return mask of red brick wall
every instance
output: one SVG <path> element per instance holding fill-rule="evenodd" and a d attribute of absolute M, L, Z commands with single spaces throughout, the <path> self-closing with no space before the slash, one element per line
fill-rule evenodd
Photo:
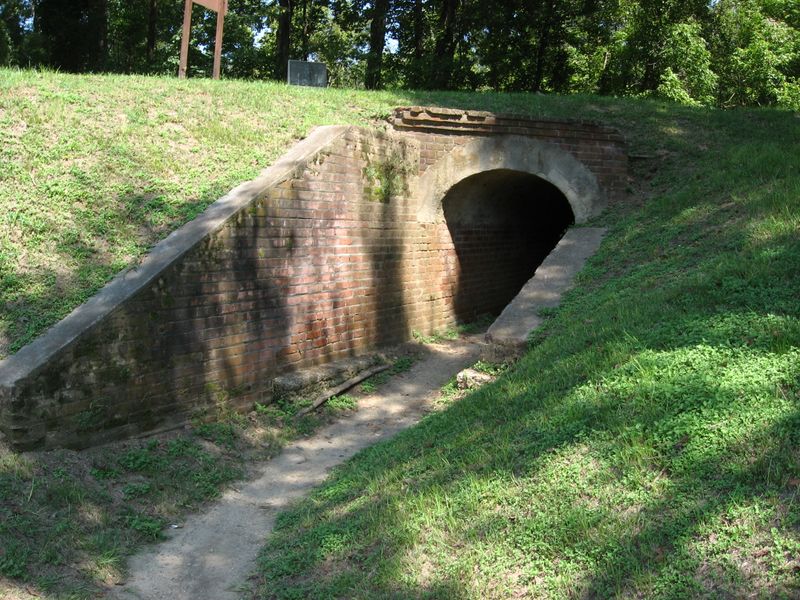
<path fill-rule="evenodd" d="M 542 140 L 555 145 L 573 155 L 593 173 L 610 200 L 618 200 L 625 197 L 627 185 L 627 157 L 624 138 L 616 129 L 588 120 L 563 120 L 533 119 L 518 115 L 495 114 L 486 112 L 426 107 L 406 107 L 396 109 L 389 120 L 394 129 L 418 141 L 420 148 L 420 172 L 423 172 L 456 145 L 463 144 L 476 137 L 503 135 L 519 135 Z"/>
<path fill-rule="evenodd" d="M 520 227 L 503 227 L 497 226 L 488 228 L 459 225 L 451 230 L 458 262 L 457 283 L 454 289 L 453 307 L 459 321 L 469 322 L 482 315 L 497 315 L 531 277 L 538 263 L 531 259 L 536 253 L 531 240 Z"/>
<path fill-rule="evenodd" d="M 338 359 L 409 339 L 414 330 L 427 334 L 454 324 L 457 318 L 501 309 L 532 273 L 542 244 L 530 219 L 481 228 L 480 222 L 417 223 L 417 207 L 405 188 L 409 177 L 426 168 L 444 149 L 467 138 L 415 131 L 409 134 L 422 144 L 418 148 L 397 135 L 377 134 L 354 128 L 327 147 L 306 170 L 270 189 L 162 273 L 157 282 L 132 297 L 44 365 L 18 383 L 4 401 L 7 437 L 18 447 L 86 446 L 175 424 L 221 401 L 240 408 L 272 399 L 271 378 L 281 372 Z M 594 131 L 588 141 L 574 137 L 585 130 L 548 123 L 541 134 L 557 141 L 558 131 L 572 135 L 557 143 L 574 149 L 614 186 L 618 165 L 603 155 L 611 134 Z"/>
<path fill-rule="evenodd" d="M 397 164 L 416 168 L 417 155 L 402 142 L 352 129 L 305 172 L 276 186 L 162 274 L 157 283 L 131 299 L 98 326 L 15 389 L 17 423 L 9 435 L 18 446 L 84 446 L 178 421 L 221 400 L 242 407 L 271 400 L 270 380 L 276 373 L 363 353 L 376 347 L 408 340 L 413 329 L 428 332 L 454 322 L 449 311 L 452 255 L 441 227 L 415 227 L 415 209 L 401 188 L 388 193 L 385 188 L 405 183 Z"/>

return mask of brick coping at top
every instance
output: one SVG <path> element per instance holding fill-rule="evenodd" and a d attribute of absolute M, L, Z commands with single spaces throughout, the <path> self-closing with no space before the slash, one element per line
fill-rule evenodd
<path fill-rule="evenodd" d="M 595 120 L 585 119 L 563 119 L 547 117 L 538 117 L 521 113 L 498 113 L 476 110 L 418 106 L 397 107 L 388 119 L 389 124 L 400 130 L 417 129 L 430 129 L 432 125 L 437 129 L 449 129 L 453 132 L 463 131 L 471 135 L 481 131 L 488 133 L 506 133 L 502 128 L 513 127 L 534 130 L 558 126 L 570 129 L 584 128 L 609 136 L 608 140 L 624 143 L 625 139 L 618 129 Z"/>

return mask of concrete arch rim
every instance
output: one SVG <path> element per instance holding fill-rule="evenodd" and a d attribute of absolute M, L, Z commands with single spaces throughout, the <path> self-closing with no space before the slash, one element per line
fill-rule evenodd
<path fill-rule="evenodd" d="M 581 162 L 571 154 L 552 143 L 523 136 L 506 135 L 475 139 L 455 147 L 424 172 L 417 182 L 417 195 L 419 199 L 418 220 L 426 223 L 442 222 L 444 218 L 442 201 L 452 187 L 468 177 L 493 170 L 508 170 L 531 174 L 552 184 L 564 195 L 570 205 L 577 224 L 581 224 L 600 214 L 607 206 L 607 199 L 594 174 Z"/>

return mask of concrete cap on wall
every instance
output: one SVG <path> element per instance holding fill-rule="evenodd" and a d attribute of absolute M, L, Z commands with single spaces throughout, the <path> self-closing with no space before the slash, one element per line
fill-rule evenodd
<path fill-rule="evenodd" d="M 255 178 L 238 186 L 213 203 L 198 217 L 173 232 L 155 246 L 138 265 L 121 272 L 95 295 L 17 353 L 0 362 L 0 402 L 4 401 L 4 389 L 9 390 L 17 381 L 34 374 L 52 357 L 72 344 L 81 336 L 99 324 L 120 305 L 157 279 L 160 274 L 208 236 L 221 229 L 226 222 L 248 206 L 268 189 L 300 172 L 325 148 L 349 130 L 349 126 L 323 126 L 315 129 L 308 136 Z"/>

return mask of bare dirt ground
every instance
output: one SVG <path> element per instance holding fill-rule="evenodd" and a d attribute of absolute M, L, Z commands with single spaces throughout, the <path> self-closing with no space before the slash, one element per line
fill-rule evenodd
<path fill-rule="evenodd" d="M 348 459 L 364 448 L 386 439 L 417 422 L 432 409 L 441 387 L 460 370 L 474 363 L 480 355 L 479 335 L 449 342 L 429 345 L 430 352 L 408 371 L 394 377 L 372 394 L 360 399 L 356 413 L 319 430 L 309 437 L 290 443 L 278 456 L 263 464 L 255 478 L 225 493 L 221 499 L 202 513 L 189 517 L 181 528 L 172 530 L 168 540 L 132 558 L 129 564 L 129 576 L 125 582 L 109 592 L 109 598 L 120 600 L 204 600 L 221 600 L 238 598 L 241 587 L 252 570 L 259 550 L 273 527 L 278 512 L 322 482 L 332 468 Z"/>

